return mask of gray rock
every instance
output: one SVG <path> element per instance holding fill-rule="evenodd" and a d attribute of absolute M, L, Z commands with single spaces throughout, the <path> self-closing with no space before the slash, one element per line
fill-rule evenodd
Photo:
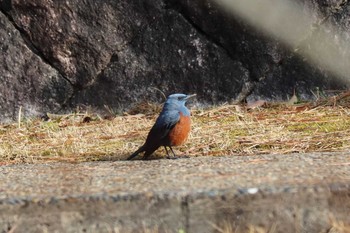
<path fill-rule="evenodd" d="M 20 46 L 21 40 L 16 47 L 18 53 L 1 53 L 3 59 L 18 60 L 23 56 L 27 57 L 29 63 L 34 63 L 28 58 L 35 57 L 44 62 L 56 76 L 55 83 L 59 86 L 53 92 L 57 98 L 54 102 L 71 111 L 78 105 L 92 106 L 101 109 L 105 104 L 114 109 L 128 108 L 130 104 L 145 100 L 152 101 L 160 101 L 160 95 L 157 89 L 169 94 L 174 92 L 197 93 L 199 101 L 203 103 L 216 103 L 237 99 L 242 100 L 252 93 L 254 98 L 273 99 L 285 99 L 293 94 L 294 89 L 303 96 L 309 99 L 315 89 L 339 89 L 347 87 L 345 82 L 336 79 L 322 68 L 309 65 L 303 59 L 287 49 L 277 40 L 268 37 L 240 20 L 225 13 L 209 1 L 167 1 L 159 0 L 145 1 L 82 1 L 75 0 L 60 2 L 41 0 L 26 1 L 12 0 L 0 0 L 0 9 L 13 24 L 19 39 L 24 38 L 25 45 L 30 48 L 25 55 Z M 305 9 L 315 10 L 315 20 L 326 16 L 326 21 L 348 30 L 348 10 L 344 4 L 339 6 L 333 1 L 306 1 L 301 1 Z M 39 112 L 43 108 L 53 112 L 58 110 L 46 102 L 37 101 L 43 97 L 30 87 L 28 77 L 20 88 L 11 90 L 14 96 L 27 90 L 27 95 L 33 96 L 29 105 L 38 106 Z M 13 118 L 22 103 L 18 101 L 2 105 L 1 115 Z M 29 72 L 32 66 L 24 66 L 19 69 L 2 69 L 0 75 L 5 77 L 7 72 L 11 72 L 11 80 L 20 80 L 23 72 Z M 312 45 L 312 36 L 304 42 L 303 46 Z M 14 46 L 12 42 L 5 40 L 2 47 Z M 51 77 L 50 72 L 42 72 L 39 76 L 45 75 Z"/>
<path fill-rule="evenodd" d="M 20 107 L 23 107 L 23 114 L 32 116 L 39 115 L 47 111 L 54 111 L 60 109 L 61 105 L 72 92 L 71 85 L 54 69 L 29 49 L 26 43 L 19 32 L 8 19 L 5 15 L 0 12 L 0 48 L 1 52 L 0 59 L 0 115 L 2 121 L 12 120 L 16 118 Z"/>
<path fill-rule="evenodd" d="M 170 0 L 168 5 L 169 9 L 173 9 L 183 16 L 190 24 L 204 35 L 214 44 L 226 51 L 230 58 L 241 63 L 244 68 L 248 71 L 248 78 L 242 78 L 243 83 L 243 87 L 247 86 L 253 89 L 251 91 L 253 97 L 257 99 L 261 98 L 274 99 L 285 99 L 292 96 L 294 88 L 299 95 L 309 99 L 313 92 L 318 88 L 322 90 L 329 89 L 344 89 L 348 84 L 348 77 L 342 77 L 340 79 L 330 73 L 323 67 L 310 65 L 305 58 L 285 47 L 282 42 L 277 39 L 271 37 L 256 29 L 238 17 L 230 15 L 215 4 L 215 1 L 209 0 L 202 1 Z M 311 16 L 314 20 L 303 36 L 293 49 L 307 49 L 308 46 L 322 46 L 322 44 L 313 44 L 318 35 L 318 31 L 314 30 L 320 23 L 320 19 L 324 19 L 323 25 L 330 23 L 343 31 L 343 35 L 348 39 L 347 32 L 350 26 L 346 20 L 349 16 L 349 9 L 346 4 L 339 5 L 339 1 L 321 1 L 301 0 L 297 2 L 304 10 L 305 14 L 312 14 Z M 336 38 L 331 43 L 337 44 Z"/>

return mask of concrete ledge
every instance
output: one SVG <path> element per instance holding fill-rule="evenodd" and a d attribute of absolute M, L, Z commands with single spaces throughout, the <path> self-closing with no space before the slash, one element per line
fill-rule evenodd
<path fill-rule="evenodd" d="M 350 155 L 345 153 L 273 155 L 242 157 L 201 157 L 188 159 L 140 161 L 96 162 L 76 164 L 53 163 L 49 164 L 6 166 L 0 167 L 0 232 L 151 232 L 227 232 L 247 232 L 249 228 L 272 230 L 276 232 L 326 232 L 340 224 L 350 224 Z"/>

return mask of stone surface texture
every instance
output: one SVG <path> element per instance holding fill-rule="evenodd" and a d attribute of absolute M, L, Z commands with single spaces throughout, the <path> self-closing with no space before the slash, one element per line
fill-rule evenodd
<path fill-rule="evenodd" d="M 270 38 L 235 17 L 225 14 L 210 1 L 172 1 L 157 0 L 119 1 L 110 0 L 98 1 L 91 0 L 81 1 L 76 0 L 62 1 L 40 0 L 0 0 L 1 38 L 0 71 L 0 120 L 15 119 L 21 106 L 26 116 L 39 115 L 48 111 L 53 112 L 72 111 L 78 106 L 91 106 L 102 110 L 105 105 L 113 109 L 122 109 L 141 101 L 162 101 L 162 96 L 157 89 L 167 94 L 176 92 L 197 93 L 199 102 L 212 104 L 236 99 L 240 94 L 244 97 L 252 93 L 252 98 L 279 100 L 289 98 L 295 89 L 303 98 L 312 96 L 311 91 L 327 89 L 343 89 L 346 84 L 333 78 L 330 74 L 320 68 L 308 65 L 303 59 L 284 47 L 278 40 Z M 319 18 L 326 17 L 326 21 L 348 31 L 349 8 L 347 3 L 341 4 L 337 1 L 326 1 L 299 0 L 306 12 L 314 12 L 315 24 Z M 312 43 L 312 35 L 304 44 Z"/>
<path fill-rule="evenodd" d="M 145 161 L 94 162 L 76 164 L 57 163 L 45 164 L 0 166 L 0 231 L 5 232 L 144 232 L 151 230 L 157 232 L 221 232 L 217 229 L 233 229 L 228 232 L 247 232 L 250 226 L 267 231 L 272 229 L 276 232 L 326 232 L 338 224 L 350 224 L 348 216 L 350 209 L 350 185 L 349 152 L 331 153 L 245 156 L 209 157 L 186 158 L 174 160 L 165 159 Z"/>

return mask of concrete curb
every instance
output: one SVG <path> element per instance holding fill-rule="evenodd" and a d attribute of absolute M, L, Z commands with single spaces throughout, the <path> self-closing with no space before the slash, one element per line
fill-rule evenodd
<path fill-rule="evenodd" d="M 246 232 L 252 229 L 279 232 L 326 232 L 341 225 L 350 224 L 350 184 L 349 153 L 328 153 L 281 155 L 268 155 L 244 157 L 203 157 L 173 160 L 98 162 L 75 164 L 56 163 L 48 164 L 5 166 L 0 167 L 0 232 L 187 232 Z"/>

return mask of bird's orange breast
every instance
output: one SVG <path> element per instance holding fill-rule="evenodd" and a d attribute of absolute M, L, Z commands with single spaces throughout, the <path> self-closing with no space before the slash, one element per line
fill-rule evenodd
<path fill-rule="evenodd" d="M 190 131 L 191 125 L 191 121 L 190 116 L 183 116 L 182 112 L 181 114 L 180 112 L 180 119 L 174 127 L 169 133 L 168 138 L 169 136 L 170 146 L 177 146 L 183 144 L 187 139 Z"/>

